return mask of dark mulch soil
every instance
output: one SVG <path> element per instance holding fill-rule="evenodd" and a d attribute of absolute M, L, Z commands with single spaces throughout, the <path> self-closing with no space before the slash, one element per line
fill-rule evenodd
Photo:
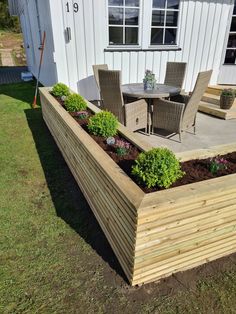
<path fill-rule="evenodd" d="M 219 170 L 216 174 L 212 174 L 209 170 L 210 158 L 206 159 L 192 160 L 185 162 L 181 163 L 181 167 L 185 174 L 182 178 L 176 181 L 170 188 L 175 187 L 206 180 L 230 174 L 236 173 L 236 152 L 235 152 L 220 156 L 227 160 L 227 169 Z M 115 151 L 115 146 L 106 144 L 106 139 L 101 137 L 90 134 L 90 135 L 100 146 L 121 168 L 132 180 L 136 182 L 145 193 L 149 193 L 164 189 L 162 188 L 148 188 L 141 185 L 137 182 L 136 178 L 132 176 L 131 171 L 132 167 L 135 163 L 135 159 L 139 156 L 140 150 L 133 145 L 131 145 L 131 148 L 128 154 L 124 156 L 118 156 Z M 81 119 L 77 117 L 72 113 L 70 113 L 71 115 L 86 132 L 89 133 L 87 128 L 88 120 L 92 113 L 88 111 L 89 115 L 87 119 Z M 127 140 L 118 135 L 114 138 L 119 139 Z M 64 107 L 63 103 L 61 99 L 57 99 L 63 107 Z"/>

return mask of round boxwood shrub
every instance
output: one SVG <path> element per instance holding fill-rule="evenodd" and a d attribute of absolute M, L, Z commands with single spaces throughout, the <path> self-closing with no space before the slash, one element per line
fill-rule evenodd
<path fill-rule="evenodd" d="M 75 94 L 70 94 L 66 99 L 64 103 L 66 108 L 69 112 L 73 112 L 86 110 L 87 106 L 87 104 L 85 100 L 81 95 Z"/>
<path fill-rule="evenodd" d="M 166 148 L 154 148 L 149 151 L 140 153 L 138 157 L 135 162 L 135 164 L 132 168 L 132 174 L 138 179 L 139 183 L 144 184 L 147 188 L 158 187 L 156 186 L 167 188 L 171 186 L 177 179 L 183 177 L 184 173 L 181 169 L 180 163 L 175 156 L 173 152 Z"/>
<path fill-rule="evenodd" d="M 111 112 L 107 111 L 100 111 L 100 112 L 96 114 L 89 119 L 88 128 L 91 133 L 95 135 L 101 136 L 106 138 L 114 136 L 117 132 L 118 124 L 118 120 Z"/>
<path fill-rule="evenodd" d="M 62 83 L 58 83 L 54 85 L 52 89 L 52 94 L 56 97 L 69 96 L 70 94 L 70 92 L 69 87 Z"/>

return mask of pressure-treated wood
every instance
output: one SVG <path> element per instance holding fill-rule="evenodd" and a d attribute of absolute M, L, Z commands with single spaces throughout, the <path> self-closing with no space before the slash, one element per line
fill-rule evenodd
<path fill-rule="evenodd" d="M 50 94 L 48 88 L 42 88 L 40 91 L 43 115 L 45 121 L 56 142 L 106 236 L 128 279 L 132 285 L 151 282 L 170 275 L 175 272 L 182 271 L 221 257 L 236 251 L 236 175 L 231 175 L 157 192 L 146 194 L 131 180 L 60 105 Z M 176 154 L 183 161 L 193 159 L 210 157 L 236 151 L 236 143 L 211 148 Z M 148 144 L 137 139 L 134 133 L 128 131 L 124 126 L 120 125 L 119 129 L 120 133 L 144 151 L 151 148 Z M 88 107 L 96 113 L 99 109 L 88 102 Z"/>
<path fill-rule="evenodd" d="M 213 104 L 201 101 L 199 105 L 199 106 L 198 110 L 204 113 L 215 116 L 219 118 L 227 120 L 232 119 L 236 119 L 236 104 L 235 104 L 229 109 L 228 110 L 222 109 L 217 104 Z"/>

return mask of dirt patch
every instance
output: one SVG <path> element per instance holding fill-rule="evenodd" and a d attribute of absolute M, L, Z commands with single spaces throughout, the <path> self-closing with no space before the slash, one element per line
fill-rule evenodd
<path fill-rule="evenodd" d="M 214 178 L 224 176 L 230 174 L 236 173 L 236 152 L 223 155 L 219 157 L 225 161 L 226 165 L 223 169 L 219 169 L 214 173 L 210 170 L 210 166 L 212 162 L 212 158 L 192 160 L 185 162 L 181 163 L 181 169 L 186 173 L 183 177 L 175 182 L 170 188 L 181 186 Z M 138 148 L 131 144 L 130 149 L 127 155 L 123 156 L 118 156 L 116 152 L 115 145 L 108 145 L 105 138 L 89 134 L 94 140 L 120 167 L 142 190 L 146 193 L 150 193 L 164 189 L 159 187 L 152 188 L 148 188 L 140 184 L 137 180 L 132 174 L 132 168 L 140 152 Z M 78 118 L 74 113 L 70 113 L 71 115 L 86 132 L 89 133 L 87 126 L 88 122 L 88 118 L 84 119 Z M 118 135 L 114 137 L 117 140 L 126 140 L 122 136 Z M 89 116 L 93 115 L 90 111 Z"/>
<path fill-rule="evenodd" d="M 0 48 L 5 49 L 16 49 L 23 48 L 23 39 L 22 34 L 15 33 L 3 31 L 1 32 L 0 33 Z"/>
<path fill-rule="evenodd" d="M 15 66 L 26 66 L 26 57 L 25 52 L 23 48 L 20 48 L 12 50 L 12 55 L 14 62 Z"/>

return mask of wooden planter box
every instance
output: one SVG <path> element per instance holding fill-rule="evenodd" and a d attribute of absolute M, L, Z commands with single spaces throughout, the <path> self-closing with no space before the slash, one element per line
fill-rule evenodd
<path fill-rule="evenodd" d="M 173 273 L 191 268 L 221 257 L 236 251 L 236 178 L 235 174 L 153 193 L 145 194 L 93 140 L 59 104 L 50 94 L 48 88 L 40 88 L 43 117 L 56 142 L 106 236 L 124 271 L 131 285 L 141 284 L 158 280 Z M 229 145 L 220 146 L 209 149 L 176 154 L 180 159 L 185 160 L 207 157 L 236 150 L 236 143 Z M 151 149 L 149 145 L 137 139 L 135 135 L 123 126 L 119 126 L 120 133 L 143 150 Z M 98 108 L 88 102 L 89 109 L 98 112 Z"/>

